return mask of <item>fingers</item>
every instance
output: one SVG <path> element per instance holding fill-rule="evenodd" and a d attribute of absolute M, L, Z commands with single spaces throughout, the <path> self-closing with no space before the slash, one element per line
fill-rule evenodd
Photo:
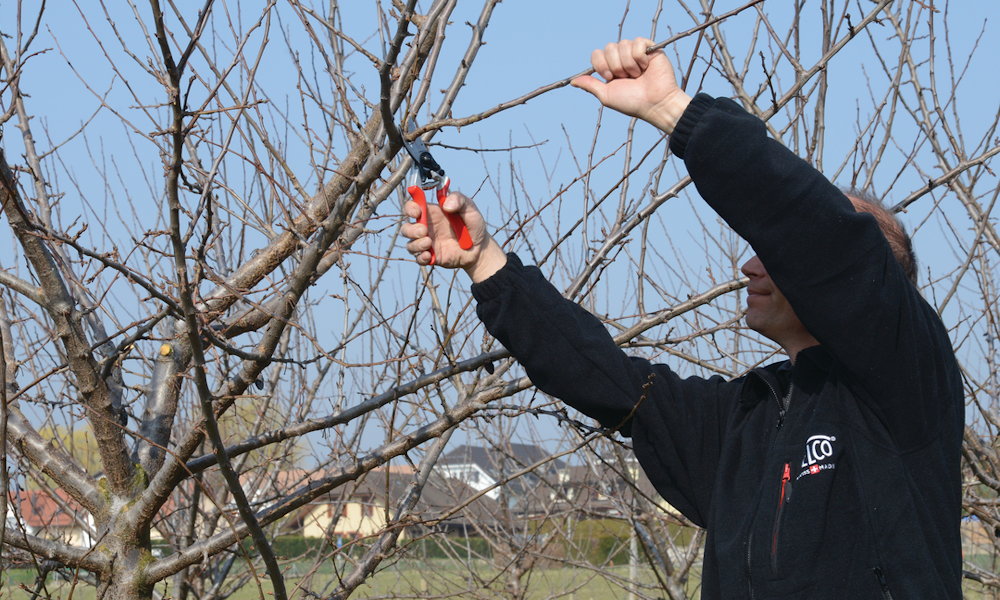
<path fill-rule="evenodd" d="M 458 231 L 454 227 L 452 214 L 458 214 L 473 240 L 481 240 L 485 225 L 481 214 L 472 201 L 460 193 L 452 192 L 439 204 L 427 204 L 428 218 L 427 223 L 408 221 L 400 225 L 400 235 L 409 240 L 406 245 L 407 251 L 415 257 L 418 264 L 426 265 L 430 263 L 433 256 L 437 255 L 437 264 L 447 267 L 461 266 L 463 262 L 470 259 L 465 254 L 469 248 L 463 244 Z M 415 202 L 411 200 L 404 203 L 403 212 L 410 219 L 416 219 L 421 216 L 421 207 Z"/>
<path fill-rule="evenodd" d="M 486 228 L 485 220 L 481 212 L 472 200 L 459 192 L 451 192 L 445 200 L 442 207 L 446 213 L 457 214 L 465 225 L 474 241 L 481 240 Z"/>
<path fill-rule="evenodd" d="M 404 213 L 409 217 L 415 219 L 420 217 L 421 213 L 421 209 L 419 205 L 413 200 L 408 200 L 404 205 Z"/>
<path fill-rule="evenodd" d="M 420 238 L 426 238 L 429 234 L 428 228 L 425 224 L 414 222 L 406 222 L 401 225 L 400 232 L 403 236 L 411 240 L 416 240 Z M 412 219 L 420 218 L 421 210 L 418 204 L 411 200 L 405 203 L 403 209 L 406 216 Z"/>
<path fill-rule="evenodd" d="M 428 229 L 426 225 L 414 222 L 406 222 L 401 225 L 400 232 L 402 236 L 410 240 L 406 245 L 407 251 L 412 254 L 418 263 L 424 265 L 429 264 L 431 256 L 430 251 L 432 245 L 432 241 L 428 235 Z M 404 214 L 410 218 L 415 219 L 419 217 L 421 212 L 419 205 L 411 200 L 404 203 Z"/>
<path fill-rule="evenodd" d="M 420 237 L 411 239 L 406 245 L 407 250 L 412 254 L 418 254 L 425 251 L 429 251 L 431 247 L 431 239 L 425 235 Z"/>
<path fill-rule="evenodd" d="M 428 238 L 428 229 L 426 225 L 418 223 L 412 223 L 408 222 L 403 224 L 400 229 L 400 233 L 406 238 L 412 240 L 423 238 Z"/>
<path fill-rule="evenodd" d="M 592 52 L 591 59 L 591 64 L 596 72 L 608 82 L 615 77 L 611 67 L 608 54 L 613 51 L 617 53 L 615 49 L 615 44 L 608 44 L 603 50 L 599 49 Z"/>
<path fill-rule="evenodd" d="M 400 227 L 400 232 L 402 236 L 410 240 L 406 245 L 406 250 L 415 258 L 417 263 L 423 265 L 429 265 L 432 257 L 431 251 L 433 242 L 428 235 L 428 229 L 424 224 L 416 223 L 405 223 Z M 404 209 L 409 214 L 408 207 Z M 417 212 L 419 215 L 419 208 Z"/>
<path fill-rule="evenodd" d="M 607 71 L 610 77 L 602 73 L 608 80 L 619 78 L 634 78 L 639 76 L 642 72 L 637 63 L 635 58 L 632 54 L 632 44 L 628 41 L 620 41 L 622 42 L 608 44 L 604 49 L 602 54 Z"/>
<path fill-rule="evenodd" d="M 636 78 L 642 75 L 649 63 L 650 58 L 646 52 L 649 47 L 654 45 L 652 41 L 645 38 L 636 38 L 631 40 L 624 40 L 606 45 L 603 49 L 595 50 L 591 56 L 591 61 L 595 71 L 607 81 L 626 78 Z M 587 87 L 577 85 L 585 90 L 590 91 Z"/>
<path fill-rule="evenodd" d="M 655 45 L 654 41 L 644 38 L 636 38 L 631 41 L 631 58 L 635 61 L 636 67 L 640 73 L 645 72 L 654 56 L 658 54 L 662 54 L 662 51 L 649 52 L 649 48 Z"/>

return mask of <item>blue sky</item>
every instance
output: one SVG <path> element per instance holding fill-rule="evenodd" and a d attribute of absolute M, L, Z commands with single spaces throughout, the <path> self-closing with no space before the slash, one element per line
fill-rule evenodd
<path fill-rule="evenodd" d="M 50 2 L 22 80 L 36 138 L 42 151 L 69 138 L 58 154 L 45 159 L 61 197 L 64 225 L 83 213 L 95 246 L 131 245 L 129 232 L 118 220 L 153 226 L 162 218 L 156 198 L 162 195 L 161 164 L 154 143 L 143 137 L 163 126 L 163 89 L 143 67 L 157 52 L 145 39 L 143 27 L 150 28 L 148 7 L 139 3 L 140 25 L 125 2 L 108 2 L 109 20 L 98 3 Z M 593 144 L 595 157 L 610 156 L 590 179 L 594 196 L 611 187 L 621 175 L 626 159 L 621 147 L 630 120 L 604 112 L 599 131 L 594 132 L 599 110 L 595 100 L 578 90 L 565 87 L 461 130 L 447 129 L 435 136 L 435 154 L 459 189 L 472 193 L 492 223 L 499 225 L 513 209 L 525 210 L 568 190 L 544 216 L 545 224 L 561 231 L 581 214 L 582 184 L 574 183 Z M 588 68 L 590 50 L 620 37 L 648 36 L 658 41 L 692 26 L 698 18 L 666 2 L 603 2 L 506 0 L 497 6 L 476 64 L 454 108 L 455 117 L 473 114 Z M 948 13 L 952 28 L 935 32 L 962 58 L 976 42 L 980 46 L 956 94 L 955 110 L 968 143 L 984 135 L 998 109 L 1000 90 L 993 63 L 1000 54 L 1000 35 L 979 33 L 1000 18 L 1000 2 L 935 3 Z M 835 170 L 851 150 L 857 120 L 871 113 L 868 76 L 877 95 L 882 76 L 865 39 L 857 39 L 831 63 L 824 167 Z M 702 271 L 714 260 L 700 235 L 699 219 L 714 219 L 706 209 L 674 200 L 658 211 L 656 227 L 686 255 L 688 275 L 705 285 L 709 281 Z M 271 24 L 270 43 L 260 78 L 276 108 L 294 115 L 298 105 L 295 73 L 282 39 L 282 29 L 302 35 L 286 5 L 279 3 Z M 930 270 L 944 270 L 955 260 L 942 224 L 925 219 L 929 198 L 903 218 L 917 234 L 918 254 Z M 453 17 L 438 75 L 446 82 L 468 40 L 467 22 L 476 21 L 480 5 L 461 1 Z M 350 0 L 342 3 L 344 29 L 378 55 L 373 1 Z M 917 172 L 904 166 L 905 148 L 897 148 L 876 177 L 877 186 L 898 198 L 922 185 Z M 293 170 L 313 190 L 318 175 L 309 162 L 303 133 L 293 115 L 284 136 Z M 220 24 L 231 18 L 237 29 L 248 30 L 262 3 L 218 3 L 214 7 Z M 372 103 L 378 98 L 374 68 L 358 56 L 349 63 L 352 84 Z M 704 79 L 706 50 L 700 45 L 694 72 L 701 82 L 686 89 L 728 96 L 732 89 L 710 69 Z M 742 50 L 753 31 L 752 10 L 722 25 L 727 41 Z M 570 265 L 581 265 L 602 222 L 593 219 L 587 237 L 579 234 L 563 247 Z M 628 315 L 630 298 L 617 297 L 613 284 L 591 298 L 599 312 Z M 821 54 L 816 41 L 817 2 L 810 2 L 801 41 L 808 60 Z M 658 156 L 655 152 L 640 174 L 633 177 L 627 201 L 645 203 L 643 187 Z M 687 66 L 698 37 L 690 37 L 667 49 L 670 57 Z M 3 126 L 4 146 L 11 160 L 21 152 L 19 134 L 12 120 Z M 636 154 L 657 143 L 657 133 L 641 124 L 636 131 Z M 514 247 L 528 257 L 547 237 L 538 227 L 534 244 L 518 240 Z M 871 31 L 891 53 L 894 42 L 886 26 L 872 26 Z M 763 8 L 780 23 L 787 2 L 768 0 Z M 232 54 L 231 42 L 222 36 L 213 39 L 213 49 L 222 57 Z M 923 148 L 917 159 L 925 173 L 940 174 Z M 38 1 L 22 3 L 22 23 L 29 23 Z M 248 59 L 254 57 L 262 38 L 258 33 L 243 52 Z M 714 2 L 716 15 L 741 5 L 740 1 Z M 413 270 L 399 273 L 400 289 L 416 281 Z M 558 284 L 566 285 L 575 270 L 553 272 Z M 99 105 L 98 96 L 105 96 L 125 122 Z M 935 57 L 942 78 L 948 73 L 949 56 Z M 11 34 L 14 13 L 6 12 L 0 28 Z M 912 139 L 911 126 L 899 120 L 900 138 Z M 684 172 L 670 161 L 664 181 Z M 746 79 L 759 83 L 763 72 L 752 67 Z M 180 3 L 192 18 L 201 3 Z M 851 10 L 857 19 L 870 3 L 862 2 Z M 111 22 L 126 42 L 124 48 L 114 37 Z M 783 72 L 779 87 L 788 85 L 791 73 Z M 302 55 L 302 60 L 316 65 L 317 56 Z M 519 149 L 507 152 L 480 152 L 510 147 Z M 774 121 L 779 126 L 788 120 L 780 114 Z"/>
<path fill-rule="evenodd" d="M 497 6 L 476 64 L 455 107 L 455 116 L 471 114 L 588 68 L 589 51 L 619 37 L 652 36 L 659 41 L 693 25 L 693 18 L 668 2 L 661 12 L 654 32 L 650 19 L 659 11 L 656 3 L 544 1 L 507 0 Z M 36 138 L 45 146 L 45 137 L 58 142 L 74 134 L 99 108 L 95 95 L 109 93 L 110 100 L 140 131 L 151 132 L 157 126 L 137 104 L 152 105 L 163 100 L 162 88 L 122 52 L 101 12 L 91 4 L 82 13 L 69 3 L 49 4 L 34 51 L 46 50 L 29 61 L 21 83 L 28 92 Z M 583 92 L 565 87 L 465 129 L 442 131 L 434 141 L 454 146 L 496 148 L 546 142 L 542 148 L 550 173 L 535 173 L 530 184 L 540 189 L 553 184 L 550 170 L 570 161 L 565 152 L 547 152 L 568 139 L 577 150 L 591 142 L 597 104 Z M 995 113 L 998 91 L 995 77 L 985 77 L 991 58 L 1000 52 L 998 36 L 986 34 L 961 92 L 959 109 L 974 138 L 977 116 Z M 833 82 L 828 109 L 846 122 L 854 122 L 857 97 L 865 95 L 860 68 L 875 69 L 864 43 L 859 40 L 840 55 L 829 68 Z M 96 151 L 104 159 L 123 152 L 123 127 L 106 111 L 99 111 L 94 124 L 106 119 L 107 127 L 88 127 L 89 152 L 79 137 L 63 153 L 64 162 L 80 158 L 76 174 L 81 182 L 89 180 L 84 165 Z M 1000 16 L 1000 3 L 979 2 L 951 10 L 951 42 L 961 56 L 987 20 Z M 459 187 L 479 184 L 483 177 L 483 158 L 475 152 L 440 149 L 437 154 Z M 144 40 L 130 8 L 122 3 L 109 3 L 112 19 L 128 42 L 128 49 L 142 61 L 156 52 Z M 366 34 L 374 29 L 374 2 L 343 2 L 345 29 L 374 49 L 379 45 Z M 479 7 L 473 3 L 461 3 L 455 14 L 446 47 L 455 52 L 465 49 L 466 29 L 459 23 L 475 20 Z M 289 102 L 294 101 L 294 76 L 277 51 L 267 58 L 275 64 L 262 75 L 270 87 L 283 86 L 289 90 Z M 752 9 L 724 24 L 724 32 L 733 47 L 740 48 L 752 22 Z M 603 115 L 606 126 L 601 135 L 606 147 L 614 148 L 627 120 L 615 115 Z M 377 98 L 372 69 L 358 68 L 355 76 L 371 101 Z M 690 58 L 696 37 L 690 37 L 668 50 L 672 57 Z M 11 122 L 5 128 L 7 152 L 16 154 L 20 142 Z M 279 44 L 277 27 L 294 25 L 287 12 L 278 10 L 271 45 Z M 728 94 L 726 84 L 710 76 L 702 88 L 711 93 Z M 829 156 L 838 158 L 847 151 L 833 134 L 827 140 Z M 114 56 L 129 85 L 116 78 L 104 55 Z M 716 14 L 743 3 L 715 2 Z M 532 152 L 520 152 L 523 168 L 530 168 Z M 86 195 L 93 197 L 101 183 L 94 181 L 87 184 Z M 216 4 L 215 11 L 223 14 L 239 5 Z M 24 3 L 22 20 L 28 22 L 33 2 Z M 148 8 L 139 3 L 138 11 L 149 28 Z M 445 76 L 453 65 L 443 59 L 439 72 Z M 89 25 L 102 41 L 103 50 L 86 30 Z M 765 2 L 765 9 L 776 15 L 774 2 Z M 141 102 L 131 100 L 132 89 Z"/>

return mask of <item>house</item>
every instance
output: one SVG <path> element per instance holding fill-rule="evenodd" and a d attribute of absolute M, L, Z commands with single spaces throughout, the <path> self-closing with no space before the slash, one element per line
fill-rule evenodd
<path fill-rule="evenodd" d="M 439 460 L 435 468 L 443 477 L 459 480 L 475 490 L 480 491 L 492 488 L 486 493 L 491 499 L 498 500 L 501 494 L 501 486 L 496 485 L 501 482 L 512 500 L 526 494 L 541 483 L 543 478 L 554 480 L 556 473 L 565 466 L 558 460 L 544 461 L 552 454 L 536 445 L 513 443 L 508 442 L 490 447 L 467 445 L 458 446 Z M 506 480 L 522 472 L 527 468 L 542 462 L 536 469 L 518 476 L 507 483 Z"/>
<path fill-rule="evenodd" d="M 62 489 L 50 490 L 25 490 L 8 492 L 8 506 L 6 518 L 7 531 L 22 531 L 29 535 L 60 541 L 71 545 L 87 547 L 93 545 L 94 523 L 92 516 L 85 510 Z"/>
<path fill-rule="evenodd" d="M 395 516 L 397 509 L 406 497 L 416 474 L 403 470 L 374 470 L 358 481 L 345 485 L 310 503 L 298 518 L 304 537 L 324 537 L 347 539 L 370 536 L 382 531 Z M 412 527 L 422 530 L 461 532 L 467 531 L 472 518 L 484 524 L 496 518 L 497 504 L 487 497 L 479 497 L 452 514 L 455 507 L 474 497 L 477 492 L 462 482 L 432 472 L 411 514 L 417 521 Z"/>
<path fill-rule="evenodd" d="M 595 460 L 582 465 L 568 466 L 560 471 L 558 484 L 551 497 L 553 507 L 576 513 L 583 518 L 620 517 L 631 512 L 638 506 L 655 507 L 668 514 L 681 518 L 679 513 L 660 496 L 633 456 L 618 464 Z"/>
<path fill-rule="evenodd" d="M 266 505 L 277 500 L 288 490 L 295 489 L 326 477 L 327 473 L 323 470 L 294 468 L 275 471 L 272 465 L 266 463 L 256 466 L 240 474 L 239 478 L 241 486 L 249 502 L 253 505 Z"/>

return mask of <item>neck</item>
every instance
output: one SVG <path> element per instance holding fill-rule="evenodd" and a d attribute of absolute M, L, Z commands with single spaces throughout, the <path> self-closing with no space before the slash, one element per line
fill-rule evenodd
<path fill-rule="evenodd" d="M 782 343 L 781 345 L 785 353 L 789 356 L 790 362 L 794 365 L 796 361 L 798 353 L 806 348 L 819 345 L 819 342 L 811 336 L 805 339 L 796 340 L 790 343 Z"/>

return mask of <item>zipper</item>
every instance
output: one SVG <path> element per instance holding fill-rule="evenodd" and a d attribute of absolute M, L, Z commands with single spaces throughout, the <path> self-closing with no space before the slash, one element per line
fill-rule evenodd
<path fill-rule="evenodd" d="M 785 463 L 783 467 L 783 471 L 781 479 L 781 486 L 772 533 L 771 556 L 771 564 L 772 572 L 777 574 L 777 561 L 780 533 L 783 510 L 786 503 L 790 501 L 791 492 L 790 471 L 790 463 Z"/>
<path fill-rule="evenodd" d="M 881 591 L 882 600 L 894 600 L 890 591 L 881 567 L 875 567 L 873 571 L 878 581 Z"/>
<path fill-rule="evenodd" d="M 778 431 L 782 428 L 786 411 L 786 407 L 780 395 L 771 383 L 766 378 L 755 371 L 750 372 L 767 386 L 778 408 L 778 415 L 775 438 L 772 438 L 771 443 L 772 449 Z M 745 553 L 747 576 L 747 581 L 750 600 L 755 600 L 755 595 L 753 586 L 752 563 L 753 523 L 751 522 L 749 534 L 746 543 L 746 555 Z M 788 480 L 783 480 L 782 491 L 783 496 L 787 493 L 787 489 Z M 758 492 L 757 503 L 759 509 L 760 495 Z M 787 472 L 790 466 L 786 464 L 785 468 Z"/>
<path fill-rule="evenodd" d="M 786 407 L 780 395 L 777 391 L 766 378 L 760 375 L 757 375 L 760 380 L 766 385 L 771 393 L 771 395 L 777 404 L 778 408 L 778 419 L 776 429 L 780 430 L 783 424 L 786 411 Z"/>

